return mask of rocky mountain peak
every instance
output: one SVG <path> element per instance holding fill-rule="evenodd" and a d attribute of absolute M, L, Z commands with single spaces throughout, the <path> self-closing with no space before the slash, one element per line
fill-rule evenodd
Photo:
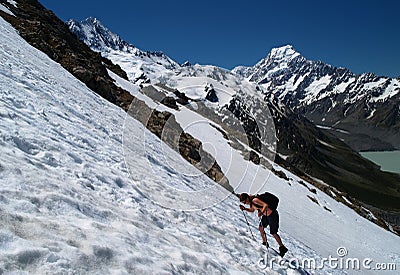
<path fill-rule="evenodd" d="M 66 22 L 71 31 L 75 34 L 88 45 L 90 45 L 92 49 L 99 51 L 116 50 L 127 52 L 132 51 L 135 47 L 124 41 L 116 34 L 112 32 L 101 23 L 101 21 L 94 17 L 88 17 L 88 18 L 80 22 L 71 19 Z"/>
<path fill-rule="evenodd" d="M 112 32 L 100 22 L 97 18 L 90 17 L 80 22 L 73 20 L 68 20 L 67 24 L 70 30 L 74 34 L 94 51 L 103 53 L 102 55 L 112 60 L 111 56 L 116 55 L 124 58 L 141 59 L 139 63 L 146 62 L 146 67 L 151 66 L 155 64 L 165 68 L 168 70 L 173 70 L 181 66 L 167 56 L 161 51 L 143 51 L 121 39 L 120 36 Z M 134 72 L 134 78 L 136 79 L 144 77 L 146 82 L 150 79 L 146 74 L 142 75 L 142 72 Z M 139 62 L 134 62 L 130 67 L 135 67 Z M 150 73 L 154 73 L 154 68 L 149 69 Z"/>

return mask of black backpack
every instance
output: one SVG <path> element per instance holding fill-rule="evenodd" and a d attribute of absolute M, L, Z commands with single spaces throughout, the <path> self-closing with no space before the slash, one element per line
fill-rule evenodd
<path fill-rule="evenodd" d="M 268 208 L 269 208 L 272 210 L 276 210 L 279 202 L 279 198 L 272 194 L 268 192 L 266 192 L 262 194 L 258 194 L 255 196 L 264 202 L 268 204 Z"/>

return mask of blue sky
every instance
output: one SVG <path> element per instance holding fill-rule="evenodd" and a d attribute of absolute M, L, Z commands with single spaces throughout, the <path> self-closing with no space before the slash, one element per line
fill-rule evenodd
<path fill-rule="evenodd" d="M 400 9 L 400 1 L 394 0 L 365 1 L 355 0 L 288 0 L 272 0 L 225 1 L 211 0 L 194 1 L 190 0 L 160 1 L 156 0 L 138 1 L 115 0 L 111 1 L 73 0 L 64 1 L 56 0 L 38 0 L 47 8 L 54 11 L 56 15 L 64 21 L 71 18 L 81 20 L 91 16 L 98 18 L 105 26 L 128 42 L 143 50 L 161 50 L 173 59 L 181 63 L 188 60 L 192 63 L 211 64 L 230 69 L 238 65 L 253 65 L 267 54 L 274 47 L 290 44 L 305 57 L 312 60 L 321 60 L 335 66 L 345 67 L 356 73 L 371 72 L 381 75 L 400 77 L 400 21 L 398 13 Z"/>

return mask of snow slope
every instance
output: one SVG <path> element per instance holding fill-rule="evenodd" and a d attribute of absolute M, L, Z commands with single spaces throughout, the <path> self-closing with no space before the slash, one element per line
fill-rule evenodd
<path fill-rule="evenodd" d="M 349 256 L 362 258 L 370 257 L 376 261 L 386 262 L 399 261 L 400 247 L 388 249 L 394 243 L 400 244 L 399 238 L 362 218 L 352 210 L 321 192 L 314 194 L 302 185 L 299 178 L 280 167 L 275 168 L 284 172 L 292 179 L 289 183 L 272 174 L 267 170 L 257 167 L 240 157 L 240 153 L 232 149 L 220 132 L 211 126 L 212 122 L 182 105 L 179 111 L 170 109 L 141 94 L 136 86 L 116 76 L 112 75 L 119 85 L 130 91 L 146 102 L 150 106 L 159 110 L 167 110 L 174 114 L 181 127 L 205 144 L 205 149 L 215 157 L 232 185 L 238 192 L 271 190 L 281 198 L 280 210 L 281 216 L 281 228 L 285 239 L 292 239 L 288 246 L 297 257 L 304 258 L 308 255 L 314 255 L 313 249 L 320 257 L 335 256 L 338 246 L 345 246 L 349 252 Z M 126 70 L 132 83 L 137 83 L 137 74 L 144 72 L 153 84 L 159 82 L 178 89 L 193 99 L 205 99 L 204 87 L 210 84 L 214 86 L 218 96 L 223 93 L 225 97 L 221 97 L 220 106 L 230 100 L 236 89 L 242 89 L 254 97 L 255 85 L 239 78 L 215 66 L 205 66 L 199 65 L 170 68 L 152 59 L 142 63 L 143 58 L 121 51 L 108 50 L 101 53 Z M 286 64 L 302 57 L 289 46 L 277 50 L 270 54 L 271 59 L 281 61 Z M 315 84 L 316 87 L 325 86 L 328 79 Z M 299 239 L 306 248 L 303 252 L 299 245 Z M 292 85 L 297 85 L 301 80 L 297 79 Z M 309 197 L 314 198 L 318 203 L 313 202 Z M 284 66 L 275 71 L 285 70 Z M 315 90 L 309 90 L 311 96 Z M 370 236 L 377 236 L 372 241 Z M 296 240 L 290 238 L 295 236 Z M 135 65 L 140 63 L 139 67 Z"/>
<path fill-rule="evenodd" d="M 355 257 L 359 259 L 370 258 L 379 263 L 399 263 L 400 255 L 400 247 L 393 244 L 400 244 L 400 238 L 384 230 L 378 226 L 361 217 L 351 209 L 335 200 L 319 190 L 316 194 L 309 191 L 313 186 L 301 184 L 302 180 L 288 171 L 274 164 L 275 169 L 283 171 L 291 180 L 288 182 L 271 173 L 266 169 L 244 160 L 240 153 L 231 147 L 221 133 L 212 126 L 213 122 L 186 107 L 182 106 L 179 111 L 170 109 L 153 101 L 151 107 L 161 110 L 165 109 L 174 114 L 177 120 L 186 131 L 206 144 L 205 150 L 212 154 L 218 162 L 232 185 L 238 193 L 243 192 L 259 193 L 265 191 L 272 191 L 281 199 L 279 210 L 281 217 L 282 235 L 292 253 L 301 259 L 313 256 L 318 259 L 322 257 L 337 256 L 336 249 L 343 246 L 347 249 L 349 257 Z M 129 82 L 113 74 L 112 76 L 120 86 L 129 89 Z M 153 100 L 134 89 L 131 93 L 138 94 L 148 103 Z M 362 273 L 368 273 L 368 270 L 363 270 Z M 349 270 L 350 274 L 356 270 Z M 310 197 L 317 201 L 316 204 Z"/>
<path fill-rule="evenodd" d="M 1 137 L 0 196 L 0 272 L 25 274 L 86 273 L 148 274 L 161 273 L 216 273 L 249 274 L 261 272 L 257 264 L 263 250 L 253 250 L 245 222 L 237 206 L 237 198 L 230 198 L 211 208 L 193 212 L 163 208 L 146 197 L 142 192 L 153 183 L 177 182 L 193 190 L 209 185 L 219 187 L 203 175 L 189 179 L 183 175 L 172 173 L 163 163 L 163 155 L 158 153 L 159 140 L 134 120 L 128 118 L 128 123 L 137 131 L 146 131 L 147 155 L 141 155 L 143 143 L 132 138 L 134 161 L 137 165 L 131 179 L 123 157 L 122 135 L 125 118 L 125 113 L 93 93 L 60 66 L 26 43 L 9 24 L 0 18 L 0 39 L 3 46 L 0 50 L 0 85 L 1 89 L 0 128 Z M 194 169 L 177 154 L 166 146 L 165 153 L 182 170 Z M 152 170 L 147 165 L 151 159 Z"/>
<path fill-rule="evenodd" d="M 168 171 L 158 164 L 159 169 L 157 174 L 139 167 L 131 181 L 123 159 L 122 142 L 122 129 L 126 113 L 96 95 L 57 64 L 30 46 L 17 34 L 15 30 L 0 18 L 0 38 L 2 42 L 0 72 L 1 101 L 0 116 L 1 147 L 0 188 L 1 223 L 0 228 L 0 272 L 20 271 L 27 274 L 62 273 L 102 273 L 137 274 L 189 272 L 200 273 L 253 273 L 258 271 L 253 250 L 240 248 L 250 244 L 245 226 L 235 203 L 230 199 L 214 208 L 198 212 L 186 212 L 163 208 L 146 198 L 139 189 L 140 185 L 170 177 Z M 180 165 L 188 169 L 189 164 L 181 160 L 179 155 L 170 150 L 168 154 Z M 194 188 L 197 184 L 212 183 L 206 176 L 191 180 Z M 161 162 L 161 154 L 149 152 L 154 159 Z M 137 162 L 144 166 L 148 160 L 138 156 Z M 148 143 L 157 143 L 158 139 L 150 134 Z M 186 181 L 184 177 L 176 176 L 173 180 Z M 140 150 L 142 144 L 138 142 L 136 150 Z M 136 122 L 137 129 L 142 127 Z"/>
<path fill-rule="evenodd" d="M 212 207 L 197 211 L 182 211 L 179 206 L 203 202 L 214 195 L 211 191 L 207 197 L 193 196 L 186 202 L 168 190 L 183 188 L 191 193 L 211 187 L 220 192 L 226 192 L 201 174 L 191 178 L 175 171 L 194 170 L 182 157 L 164 145 L 161 155 L 159 140 L 134 120 L 126 117 L 123 111 L 99 97 L 48 57 L 27 44 L 10 25 L 0 18 L 0 85 L 1 89 L 0 100 L 0 219 L 0 273 L 105 273 L 132 274 L 211 273 L 252 274 L 266 271 L 272 274 L 286 274 L 282 267 L 275 266 L 273 270 L 262 270 L 257 264 L 264 251 L 252 240 L 236 198 L 229 197 Z M 290 183 L 271 175 L 266 186 L 281 198 L 280 206 L 282 237 L 292 254 L 299 258 L 313 257 L 318 260 L 329 255 L 336 256 L 336 248 L 344 245 L 351 256 L 370 257 L 376 262 L 400 262 L 400 238 L 360 217 L 353 211 L 319 191 L 315 196 L 321 206 L 308 199 L 309 190 L 298 183 L 298 178 L 285 171 L 293 179 Z M 165 197 L 179 202 L 178 209 L 162 207 L 151 199 L 154 189 Z M 124 154 L 132 157 L 126 161 L 134 170 L 129 171 L 124 159 Z M 327 268 L 317 273 L 342 272 Z M 248 215 L 251 224 L 256 225 L 256 217 Z M 132 93 L 138 93 L 137 87 L 132 86 Z M 232 166 L 244 164 L 239 159 Z M 298 272 L 288 269 L 289 275 Z M 331 211 L 324 210 L 322 206 L 327 206 Z"/>

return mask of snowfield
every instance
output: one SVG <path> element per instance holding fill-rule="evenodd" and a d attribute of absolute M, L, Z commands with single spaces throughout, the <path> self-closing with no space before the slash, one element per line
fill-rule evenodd
<path fill-rule="evenodd" d="M 296 274 L 308 272 L 317 274 L 342 273 L 376 274 L 376 270 L 348 270 L 334 269 L 326 265 L 322 270 L 295 270 L 276 265 L 264 269 L 258 265 L 259 259 L 265 256 L 256 227 L 257 217 L 247 215 L 257 240 L 253 241 L 237 199 L 203 175 L 188 175 L 179 171 L 194 171 L 193 167 L 148 131 L 138 122 L 130 118 L 120 109 L 96 95 L 59 65 L 25 42 L 11 26 L 0 18 L 0 148 L 0 274 L 175 274 L 180 273 L 213 274 Z M 395 263 L 400 269 L 400 237 L 390 233 L 361 217 L 352 210 L 318 190 L 316 195 L 299 183 L 299 178 L 284 170 L 291 179 L 289 183 L 263 169 L 259 169 L 257 178 L 239 186 L 238 192 L 247 191 L 255 184 L 280 196 L 281 236 L 291 256 L 301 259 L 314 258 L 318 264 L 326 257 L 338 257 L 337 248 L 346 247 L 348 257 L 371 258 L 374 263 Z M 246 162 L 238 157 L 231 159 L 215 156 L 223 167 L 242 167 Z M 137 86 L 125 84 L 133 94 L 139 94 Z M 196 195 L 199 190 L 212 190 L 200 196 Z M 212 207 L 204 208 L 204 201 L 211 202 Z M 270 244 L 276 248 L 276 244 L 269 235 Z M 217 142 L 222 143 L 221 136 L 215 136 Z M 318 203 L 313 202 L 308 196 L 313 197 Z"/>

